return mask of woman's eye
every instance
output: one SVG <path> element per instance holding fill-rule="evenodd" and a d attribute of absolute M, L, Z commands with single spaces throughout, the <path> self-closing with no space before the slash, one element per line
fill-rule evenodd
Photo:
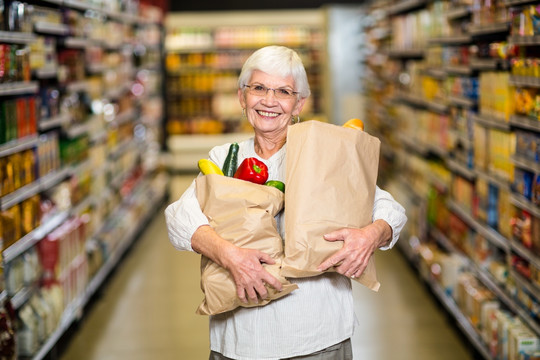
<path fill-rule="evenodd" d="M 287 89 L 278 89 L 279 92 L 283 95 L 289 96 L 292 95 L 292 91 Z"/>
<path fill-rule="evenodd" d="M 264 91 L 265 89 L 265 87 L 260 85 L 255 85 L 254 87 L 253 85 L 253 90 L 258 91 Z"/>

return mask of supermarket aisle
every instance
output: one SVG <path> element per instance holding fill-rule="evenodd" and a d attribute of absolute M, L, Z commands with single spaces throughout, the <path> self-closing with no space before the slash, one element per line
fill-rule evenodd
<path fill-rule="evenodd" d="M 117 360 L 121 359 L 140 360 L 195 360 L 208 358 L 208 339 L 207 318 L 193 313 L 201 300 L 198 271 L 199 259 L 196 254 L 176 252 L 168 242 L 161 208 L 155 210 L 159 213 L 116 272 L 70 342 L 60 360 Z M 353 338 L 355 359 L 384 360 L 471 359 L 467 346 L 449 323 L 446 316 L 420 283 L 399 252 L 395 251 L 377 253 L 377 268 L 382 287 L 378 294 L 358 286 L 354 288 L 357 315 L 361 324 Z M 184 178 L 173 182 L 172 193 L 179 193 L 190 179 Z"/>

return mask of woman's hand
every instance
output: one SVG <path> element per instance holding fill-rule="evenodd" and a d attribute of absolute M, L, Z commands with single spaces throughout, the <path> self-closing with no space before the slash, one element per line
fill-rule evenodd
<path fill-rule="evenodd" d="M 281 291 L 282 287 L 282 283 L 263 268 L 262 263 L 271 264 L 275 264 L 275 261 L 267 254 L 257 250 L 238 247 L 234 246 L 228 249 L 228 253 L 223 259 L 223 266 L 231 273 L 236 285 L 237 295 L 240 300 L 245 303 L 251 302 L 258 303 L 258 297 L 265 300 L 268 294 L 265 283 L 275 288 L 276 290 Z"/>
<path fill-rule="evenodd" d="M 265 282 L 280 292 L 282 288 L 282 283 L 263 268 L 262 263 L 272 264 L 276 263 L 269 255 L 258 250 L 242 248 L 236 246 L 222 238 L 207 224 L 198 228 L 193 235 L 191 240 L 192 248 L 197 252 L 204 255 L 230 272 L 236 285 L 237 293 L 240 300 L 245 303 L 249 301 L 254 302 L 258 302 L 258 295 L 261 299 L 265 299 L 268 295 Z"/>
<path fill-rule="evenodd" d="M 318 266 L 318 271 L 327 271 L 330 267 L 335 266 L 337 272 L 350 278 L 360 277 L 366 268 L 369 260 L 376 249 L 388 243 L 392 236 L 392 230 L 388 223 L 383 220 L 377 220 L 371 224 L 359 229 L 355 228 L 343 228 L 324 235 L 325 240 L 330 241 L 343 241 L 344 243 L 342 248 Z"/>

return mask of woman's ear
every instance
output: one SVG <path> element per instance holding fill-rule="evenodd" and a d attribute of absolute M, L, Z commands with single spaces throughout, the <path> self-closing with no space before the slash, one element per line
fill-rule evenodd
<path fill-rule="evenodd" d="M 292 115 L 295 116 L 299 115 L 301 111 L 307 100 L 307 98 L 300 98 L 297 102 L 292 112 Z"/>
<path fill-rule="evenodd" d="M 239 88 L 238 91 L 238 96 L 241 107 L 244 109 L 246 108 L 246 102 L 245 95 L 243 90 Z"/>

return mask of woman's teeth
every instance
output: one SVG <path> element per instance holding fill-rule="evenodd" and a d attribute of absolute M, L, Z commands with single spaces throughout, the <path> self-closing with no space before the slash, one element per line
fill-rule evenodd
<path fill-rule="evenodd" d="M 277 113 L 271 112 L 258 111 L 258 112 L 261 116 L 270 117 L 276 117 L 280 114 Z"/>

